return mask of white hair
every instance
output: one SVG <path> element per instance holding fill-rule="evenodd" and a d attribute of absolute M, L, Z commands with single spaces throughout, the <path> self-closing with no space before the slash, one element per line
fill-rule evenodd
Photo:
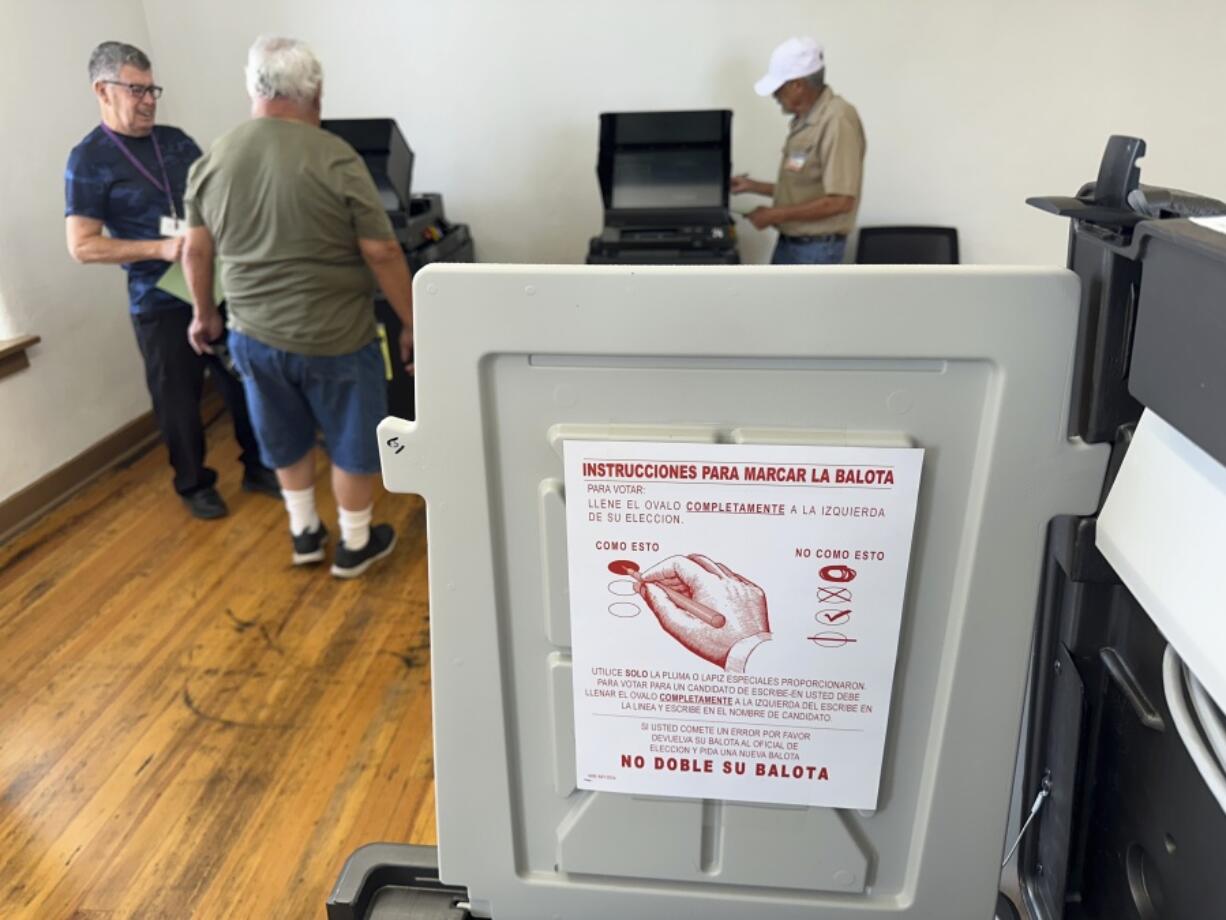
<path fill-rule="evenodd" d="M 271 100 L 277 98 L 286 98 L 305 104 L 314 100 L 320 91 L 323 77 L 321 64 L 309 47 L 304 42 L 287 38 L 260 36 L 249 49 L 246 72 L 246 83 L 249 96 L 253 99 Z"/>

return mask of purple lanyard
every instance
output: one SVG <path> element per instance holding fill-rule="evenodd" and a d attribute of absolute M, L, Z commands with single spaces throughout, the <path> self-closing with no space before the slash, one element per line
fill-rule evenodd
<path fill-rule="evenodd" d="M 117 134 L 105 123 L 101 123 L 102 130 L 134 167 L 158 190 L 166 194 L 172 217 L 177 220 L 178 215 L 170 189 L 170 183 L 165 165 L 155 133 L 151 132 L 150 136 L 155 153 L 162 175 L 162 182 L 159 182 L 131 151 L 129 151 Z"/>

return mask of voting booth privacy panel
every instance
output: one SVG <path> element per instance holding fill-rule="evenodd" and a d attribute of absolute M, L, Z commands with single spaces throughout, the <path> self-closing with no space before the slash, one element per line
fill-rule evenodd
<path fill-rule="evenodd" d="M 1077 277 L 1061 268 L 653 268 L 430 265 L 415 278 L 418 420 L 387 419 L 379 429 L 387 487 L 422 494 L 427 502 L 440 878 L 467 889 L 473 915 L 508 919 L 646 917 L 948 920 L 993 914 L 1046 530 L 1053 517 L 1096 510 L 1110 449 L 1068 437 L 1078 302 Z"/>

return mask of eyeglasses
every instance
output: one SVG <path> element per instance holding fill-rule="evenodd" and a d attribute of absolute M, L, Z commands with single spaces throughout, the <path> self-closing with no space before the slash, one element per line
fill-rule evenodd
<path fill-rule="evenodd" d="M 164 87 L 151 84 L 140 84 L 130 83 L 114 80 L 103 80 L 99 82 L 125 87 L 132 96 L 139 100 L 148 94 L 155 100 L 159 99 L 164 91 Z"/>

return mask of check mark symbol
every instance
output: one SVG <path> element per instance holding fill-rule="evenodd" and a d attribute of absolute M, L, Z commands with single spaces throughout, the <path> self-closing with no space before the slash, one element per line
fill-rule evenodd
<path fill-rule="evenodd" d="M 832 624 L 836 624 L 845 622 L 850 619 L 852 611 L 848 608 L 843 610 L 829 611 L 823 613 L 823 619 Z"/>

